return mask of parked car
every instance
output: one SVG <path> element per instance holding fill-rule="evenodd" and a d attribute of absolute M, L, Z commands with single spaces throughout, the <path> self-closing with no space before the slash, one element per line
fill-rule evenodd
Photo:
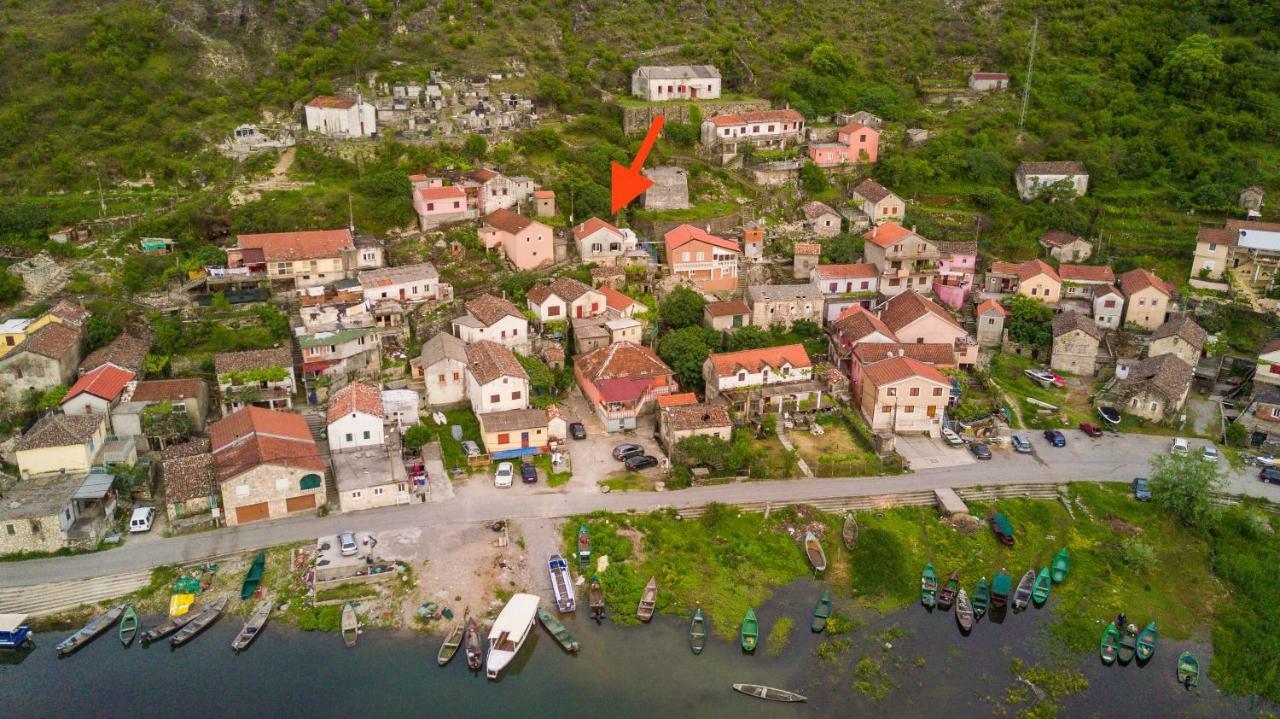
<path fill-rule="evenodd" d="M 1148 481 L 1146 478 L 1139 477 L 1134 479 L 1132 483 L 1132 489 L 1135 499 L 1139 501 L 1151 501 L 1151 494 Z"/>
<path fill-rule="evenodd" d="M 644 454 L 644 448 L 638 444 L 630 443 L 624 443 L 615 447 L 612 452 L 612 456 L 617 460 L 624 461 L 630 457 L 639 456 Z"/>
<path fill-rule="evenodd" d="M 942 438 L 951 446 L 961 446 L 965 443 L 958 434 L 949 428 L 944 427 L 941 431 Z"/>
<path fill-rule="evenodd" d="M 1187 453 L 1190 449 L 1190 444 L 1187 439 L 1178 437 L 1172 440 L 1170 448 L 1170 453 Z"/>
<path fill-rule="evenodd" d="M 538 479 L 537 469 L 535 465 L 528 462 L 521 463 L 520 474 L 523 483 L 536 483 Z"/>
<path fill-rule="evenodd" d="M 1046 440 L 1054 447 L 1065 447 L 1066 443 L 1066 437 L 1060 430 L 1050 429 L 1048 430 L 1044 430 L 1043 435 Z"/>
<path fill-rule="evenodd" d="M 1266 467 L 1261 470 L 1259 476 L 1262 481 L 1274 484 L 1280 484 L 1280 468 L 1270 467 Z"/>
<path fill-rule="evenodd" d="M 1219 460 L 1219 453 L 1217 447 L 1214 445 L 1210 444 L 1203 447 L 1201 458 L 1206 462 L 1217 464 Z"/>
<path fill-rule="evenodd" d="M 1032 453 L 1032 446 L 1029 440 L 1025 435 L 1019 434 L 1013 434 L 1011 439 L 1014 450 L 1019 453 Z"/>
<path fill-rule="evenodd" d="M 587 434 L 584 425 L 578 422 L 574 422 L 569 425 L 569 432 L 573 439 L 578 440 L 582 440 L 586 438 Z"/>
<path fill-rule="evenodd" d="M 338 541 L 341 556 L 348 556 L 355 555 L 358 551 L 358 545 L 354 531 L 346 530 L 348 531 L 341 531 L 338 535 Z"/>
<path fill-rule="evenodd" d="M 514 468 L 511 462 L 503 462 L 499 464 L 494 476 L 494 481 L 495 487 L 502 488 L 507 488 L 511 487 L 513 482 Z"/>
<path fill-rule="evenodd" d="M 1103 430 L 1097 425 L 1090 423 L 1080 423 L 1079 429 L 1087 435 L 1095 438 L 1103 436 Z"/>
<path fill-rule="evenodd" d="M 978 460 L 989 460 L 993 457 L 989 447 L 985 443 L 977 442 L 969 443 L 969 450 Z"/>
<path fill-rule="evenodd" d="M 659 464 L 658 459 L 650 455 L 642 455 L 634 455 L 627 457 L 624 461 L 624 465 L 628 471 L 636 472 L 643 469 L 657 466 Z"/>

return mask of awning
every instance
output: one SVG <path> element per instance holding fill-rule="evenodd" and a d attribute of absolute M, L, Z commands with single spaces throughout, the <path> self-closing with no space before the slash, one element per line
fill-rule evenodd
<path fill-rule="evenodd" d="M 114 475 L 103 473 L 93 473 L 88 476 L 80 487 L 73 495 L 72 499 L 85 500 L 101 499 L 109 493 L 114 482 Z"/>

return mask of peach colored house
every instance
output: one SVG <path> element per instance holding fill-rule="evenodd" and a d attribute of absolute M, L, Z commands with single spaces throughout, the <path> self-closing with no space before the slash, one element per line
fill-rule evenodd
<path fill-rule="evenodd" d="M 897 341 L 904 343 L 946 343 L 953 346 L 956 356 L 956 364 L 961 367 L 973 366 L 977 360 L 977 344 L 960 324 L 939 305 L 917 292 L 911 291 L 892 298 L 883 305 L 880 311 L 880 320 L 896 335 Z"/>
<path fill-rule="evenodd" d="M 1028 296 L 1050 305 L 1057 305 L 1061 298 L 1061 278 L 1054 268 L 1041 260 L 1035 259 L 1018 265 L 1018 281 L 1017 294 Z"/>
<path fill-rule="evenodd" d="M 741 252 L 737 241 L 716 236 L 691 225 L 683 224 L 667 232 L 664 236 L 667 262 L 673 274 L 688 278 L 696 287 L 711 292 L 734 289 L 737 285 L 738 265 Z"/>
<path fill-rule="evenodd" d="M 1163 324 L 1174 292 L 1173 286 L 1146 269 L 1140 268 L 1121 274 L 1118 279 L 1120 289 L 1126 297 L 1123 325 L 1133 324 L 1147 331 L 1154 331 Z"/>
<path fill-rule="evenodd" d="M 818 166 L 827 167 L 849 164 L 875 163 L 878 153 L 879 131 L 871 127 L 857 123 L 851 123 L 839 129 L 836 142 L 812 144 L 809 149 L 809 156 Z"/>
<path fill-rule="evenodd" d="M 478 235 L 486 250 L 501 246 L 506 257 L 517 269 L 526 270 L 554 263 L 554 249 L 551 228 L 541 223 L 505 209 L 500 209 L 483 217 Z"/>
<path fill-rule="evenodd" d="M 939 436 L 945 409 L 949 401 L 950 382 L 933 366 L 904 355 L 868 365 L 865 369 L 859 400 L 859 405 L 865 420 L 873 431 L 891 431 L 897 433 L 926 433 L 935 438 Z"/>

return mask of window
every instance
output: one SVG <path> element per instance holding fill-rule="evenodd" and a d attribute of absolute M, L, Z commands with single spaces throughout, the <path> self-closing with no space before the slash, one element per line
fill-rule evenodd
<path fill-rule="evenodd" d="M 942 388 L 934 388 L 933 391 L 933 396 L 937 397 L 942 396 L 943 392 Z"/>
<path fill-rule="evenodd" d="M 491 394 L 489 399 L 490 403 L 498 403 L 500 400 L 500 395 L 494 394 L 492 396 Z"/>
<path fill-rule="evenodd" d="M 918 387 L 913 387 L 909 389 L 909 396 L 914 397 L 918 397 L 920 392 Z"/>

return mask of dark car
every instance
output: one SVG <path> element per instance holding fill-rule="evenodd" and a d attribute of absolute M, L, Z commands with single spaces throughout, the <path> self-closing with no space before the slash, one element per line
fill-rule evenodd
<path fill-rule="evenodd" d="M 627 470 L 632 472 L 641 470 L 647 468 L 658 466 L 658 459 L 650 455 L 642 455 L 630 456 L 624 460 L 624 464 Z"/>
<path fill-rule="evenodd" d="M 1151 501 L 1151 494 L 1148 481 L 1146 478 L 1139 477 L 1134 479 L 1132 483 L 1132 488 L 1135 499 L 1139 501 Z"/>
<path fill-rule="evenodd" d="M 573 439 L 578 440 L 582 440 L 586 438 L 587 434 L 584 425 L 578 422 L 574 422 L 569 425 L 569 432 Z"/>
<path fill-rule="evenodd" d="M 1103 436 L 1103 430 L 1097 425 L 1090 423 L 1081 423 L 1078 428 L 1087 435 L 1095 438 Z"/>
<path fill-rule="evenodd" d="M 1066 444 L 1066 437 L 1060 430 L 1044 430 L 1043 435 L 1046 440 L 1054 447 L 1064 447 Z"/>
<path fill-rule="evenodd" d="M 531 463 L 526 463 L 521 463 L 520 472 L 521 480 L 525 483 L 536 483 L 538 479 L 537 468 Z"/>
<path fill-rule="evenodd" d="M 985 443 L 975 442 L 969 444 L 969 450 L 978 460 L 989 460 L 992 458 L 992 454 L 989 448 Z"/>
<path fill-rule="evenodd" d="M 1261 470 L 1259 476 L 1262 481 L 1264 481 L 1275 484 L 1280 484 L 1280 468 L 1268 467 Z"/>
<path fill-rule="evenodd" d="M 644 448 L 638 444 L 630 443 L 624 443 L 615 447 L 612 452 L 612 456 L 617 460 L 624 461 L 631 457 L 639 456 L 644 454 Z"/>

